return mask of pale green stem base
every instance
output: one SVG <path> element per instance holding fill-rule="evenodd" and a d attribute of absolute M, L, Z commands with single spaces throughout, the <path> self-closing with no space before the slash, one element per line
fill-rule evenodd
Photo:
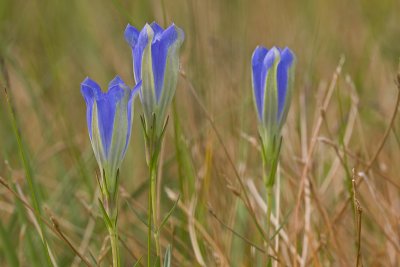
<path fill-rule="evenodd" d="M 120 258 L 118 242 L 118 232 L 116 224 L 112 223 L 116 226 L 109 228 L 108 228 L 111 245 L 112 255 L 113 263 L 113 267 L 120 267 Z"/>
<path fill-rule="evenodd" d="M 148 245 L 148 251 L 147 266 L 150 267 L 151 265 L 151 243 L 152 235 L 151 237 L 152 221 L 152 214 L 151 216 L 152 210 L 152 204 L 151 183 L 150 183 L 148 195 L 148 241 L 147 247 Z"/>
<path fill-rule="evenodd" d="M 154 164 L 154 166 L 151 171 L 151 181 L 150 179 L 151 185 L 151 197 L 152 209 L 153 223 L 155 227 L 154 237 L 155 241 L 156 249 L 156 253 L 158 257 L 161 257 L 159 241 L 158 226 L 157 227 L 158 222 L 157 215 L 157 203 L 156 198 L 157 200 L 156 185 L 156 177 L 158 168 L 157 167 L 158 164 Z"/>
<path fill-rule="evenodd" d="M 270 236 L 271 220 L 272 208 L 272 191 L 273 187 L 271 186 L 267 186 L 266 190 L 267 192 L 267 198 L 266 196 L 267 204 L 267 211 L 266 232 L 267 236 L 266 249 L 266 254 L 268 255 L 269 251 L 270 243 L 271 243 Z M 268 258 L 268 262 L 270 260 L 268 256 L 267 258 Z"/>
<path fill-rule="evenodd" d="M 158 167 L 157 161 L 157 157 L 152 157 L 152 162 L 150 162 L 149 170 L 150 174 L 149 198 L 149 213 L 148 222 L 149 226 L 148 239 L 148 264 L 150 264 L 151 246 L 151 231 L 152 227 L 151 226 L 153 222 L 154 228 L 154 237 L 156 249 L 156 254 L 159 259 L 161 264 L 161 249 L 159 241 L 159 236 L 157 224 L 157 205 L 156 198 L 157 200 L 156 187 L 156 179 Z"/>

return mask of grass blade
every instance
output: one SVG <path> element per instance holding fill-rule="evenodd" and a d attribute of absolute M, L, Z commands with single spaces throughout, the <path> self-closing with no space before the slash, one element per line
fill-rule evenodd
<path fill-rule="evenodd" d="M 169 211 L 162 221 L 157 231 L 160 232 L 163 227 L 168 220 L 170 216 L 171 216 L 175 209 L 180 199 L 180 195 L 178 195 L 177 199 L 174 204 L 172 208 Z"/>
<path fill-rule="evenodd" d="M 166 250 L 164 263 L 164 267 L 170 267 L 171 265 L 171 247 L 169 244 Z"/>
<path fill-rule="evenodd" d="M 20 135 L 15 114 L 10 97 L 5 89 L 5 93 L 7 101 L 9 112 L 11 116 L 11 120 L 14 134 L 18 144 L 18 148 L 20 157 L 22 162 L 25 173 L 26 179 L 28 183 L 29 187 L 34 210 L 35 210 L 34 214 L 39 224 L 40 229 L 41 233 L 39 233 L 41 237 L 44 251 L 45 251 L 48 266 L 54 266 L 51 260 L 48 245 L 45 228 L 44 229 L 43 223 L 41 219 L 41 214 L 40 198 L 36 184 L 32 174 L 32 170 L 30 165 L 28 159 L 27 153 L 23 144 L 22 141 L 21 135 Z"/>
<path fill-rule="evenodd" d="M 7 232 L 2 223 L 0 221 L 0 239 L 3 245 L 3 247 L 2 251 L 3 251 L 7 261 L 9 265 L 10 266 L 14 267 L 18 267 L 19 266 L 19 262 L 16 254 L 14 248 L 13 250 L 14 247 L 9 237 L 10 237 L 7 233 Z"/>

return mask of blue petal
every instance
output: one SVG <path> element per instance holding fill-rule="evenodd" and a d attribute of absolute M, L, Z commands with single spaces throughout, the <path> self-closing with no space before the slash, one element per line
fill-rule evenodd
<path fill-rule="evenodd" d="M 99 131 L 106 157 L 108 156 L 110 149 L 112 138 L 116 108 L 117 103 L 123 98 L 124 94 L 124 90 L 120 85 L 125 85 L 121 79 L 117 76 L 114 80 L 110 82 L 109 88 L 108 92 L 104 94 L 101 98 L 96 99 L 98 118 Z"/>
<path fill-rule="evenodd" d="M 286 48 L 281 51 L 281 56 L 279 64 L 277 70 L 277 75 L 278 97 L 278 120 L 280 120 L 283 110 L 284 110 L 287 93 L 288 87 L 288 71 L 292 64 L 294 59 L 294 56 L 292 52 L 289 48 Z"/>
<path fill-rule="evenodd" d="M 258 115 L 260 120 L 262 120 L 263 106 L 262 107 L 263 102 L 263 98 L 264 84 L 262 84 L 262 79 L 261 74 L 262 76 L 263 62 L 265 57 L 268 52 L 268 50 L 264 47 L 258 46 L 253 53 L 252 59 L 252 63 L 253 87 L 255 99 Z"/>
<path fill-rule="evenodd" d="M 110 89 L 116 86 L 119 86 L 120 84 L 125 85 L 125 84 L 121 78 L 119 78 L 121 77 L 117 75 L 109 84 L 108 87 Z"/>
<path fill-rule="evenodd" d="M 125 30 L 124 35 L 125 39 L 129 44 L 133 49 L 135 47 L 138 40 L 139 32 L 137 29 L 129 24 L 128 24 Z"/>
<path fill-rule="evenodd" d="M 277 51 L 275 47 L 274 47 L 270 49 L 266 55 L 263 62 L 263 72 L 267 72 L 273 65 L 275 60 L 275 52 Z M 263 76 L 261 77 L 265 79 L 267 77 L 263 77 Z"/>
<path fill-rule="evenodd" d="M 155 39 L 159 39 L 160 37 L 160 36 L 164 30 L 160 25 L 155 22 L 152 22 L 150 25 L 153 30 L 154 34 L 154 38 L 153 43 Z"/>
<path fill-rule="evenodd" d="M 153 39 L 153 43 L 151 48 L 152 56 L 152 64 L 154 79 L 156 97 L 157 103 L 160 98 L 164 80 L 164 76 L 169 47 L 178 39 L 178 34 L 174 24 L 173 24 L 162 32 L 157 39 Z"/>
<path fill-rule="evenodd" d="M 81 92 L 83 96 L 87 106 L 87 122 L 90 138 L 92 138 L 92 120 L 93 104 L 96 98 L 97 99 L 102 94 L 100 86 L 95 82 L 88 77 L 81 83 Z"/>
<path fill-rule="evenodd" d="M 132 47 L 133 51 L 133 59 L 134 71 L 136 82 L 137 82 L 142 79 L 141 78 L 142 59 L 144 50 L 147 44 L 148 44 L 147 25 L 140 31 L 137 42 L 135 46 L 136 47 Z"/>

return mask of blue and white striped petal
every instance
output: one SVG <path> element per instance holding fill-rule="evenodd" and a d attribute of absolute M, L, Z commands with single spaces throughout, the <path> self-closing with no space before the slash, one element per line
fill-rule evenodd
<path fill-rule="evenodd" d="M 133 115 L 133 100 L 141 85 L 140 81 L 132 90 L 124 83 L 120 77 L 116 76 L 110 83 L 107 92 L 102 92 L 99 85 L 88 77 L 81 83 L 81 91 L 87 105 L 87 121 L 89 134 L 93 150 L 97 161 L 101 171 L 105 173 L 108 186 L 115 185 L 109 182 L 116 178 L 117 172 L 120 167 L 126 152 L 127 146 L 130 140 Z M 115 190 L 112 186 L 109 190 Z"/>
<path fill-rule="evenodd" d="M 288 109 L 290 105 L 290 100 L 293 77 L 294 55 L 290 49 L 286 48 L 282 49 L 274 47 L 268 50 L 267 48 L 258 46 L 253 53 L 252 60 L 252 74 L 253 96 L 260 125 L 265 128 L 270 129 L 269 131 L 275 131 L 280 129 L 285 121 Z"/>
<path fill-rule="evenodd" d="M 133 62 L 135 81 L 142 80 L 143 85 L 141 90 L 140 97 L 143 107 L 145 116 L 147 123 L 152 123 L 154 113 L 157 119 L 157 132 L 160 133 L 166 116 L 166 111 L 172 99 L 175 92 L 177 81 L 179 66 L 179 49 L 183 41 L 184 37 L 183 31 L 173 24 L 164 30 L 161 26 L 154 22 L 149 25 L 147 23 L 137 36 L 138 31 L 128 24 L 125 33 L 125 38 L 131 47 L 133 52 Z"/>

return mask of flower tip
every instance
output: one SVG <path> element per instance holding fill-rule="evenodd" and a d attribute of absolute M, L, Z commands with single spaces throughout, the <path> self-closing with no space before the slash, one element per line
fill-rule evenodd
<path fill-rule="evenodd" d="M 253 53 L 253 55 L 260 53 L 264 54 L 265 53 L 269 50 L 265 47 L 260 45 L 258 45 L 255 49 Z"/>
<path fill-rule="evenodd" d="M 262 46 L 258 45 L 253 52 L 252 57 L 252 63 L 253 67 L 257 66 L 258 65 L 263 61 L 265 57 L 268 52 L 268 49 Z"/>
<path fill-rule="evenodd" d="M 185 34 L 183 30 L 177 26 L 176 27 L 175 23 L 172 23 L 169 27 L 173 28 L 175 31 L 178 37 L 179 42 L 181 43 L 183 42 L 185 38 Z"/>
<path fill-rule="evenodd" d="M 101 89 L 99 85 L 94 81 L 88 77 L 86 77 L 81 84 L 81 92 L 85 99 L 86 100 L 96 98 L 100 96 L 101 94 Z"/>
<path fill-rule="evenodd" d="M 163 29 L 157 22 L 154 21 L 149 25 L 153 28 L 154 27 L 158 28 Z"/>
<path fill-rule="evenodd" d="M 86 84 L 91 82 L 94 80 L 91 80 L 89 76 L 86 76 L 86 77 L 82 82 L 81 84 Z"/>
<path fill-rule="evenodd" d="M 122 81 L 121 77 L 118 75 L 116 75 L 113 80 L 115 80 Z"/>
<path fill-rule="evenodd" d="M 81 85 L 82 89 L 83 87 L 87 87 L 91 89 L 92 90 L 100 90 L 100 86 L 93 80 L 88 77 L 87 77 L 82 81 Z"/>
<path fill-rule="evenodd" d="M 109 83 L 109 88 L 115 87 L 116 86 L 125 85 L 125 84 L 119 75 L 116 75 L 113 80 Z"/>
<path fill-rule="evenodd" d="M 125 29 L 124 34 L 125 40 L 133 47 L 135 46 L 138 39 L 139 33 L 139 31 L 134 27 L 128 23 Z"/>
<path fill-rule="evenodd" d="M 294 53 L 293 52 L 289 47 L 285 47 L 283 51 L 286 51 L 287 52 L 294 57 Z"/>
<path fill-rule="evenodd" d="M 295 56 L 292 50 L 287 47 L 285 47 L 281 52 L 281 60 L 290 67 L 295 59 Z"/>
<path fill-rule="evenodd" d="M 132 25 L 128 23 L 126 27 L 125 28 L 125 32 L 124 30 L 125 35 L 129 33 L 135 29 Z"/>
<path fill-rule="evenodd" d="M 280 50 L 278 47 L 274 46 L 269 50 L 271 51 L 278 52 L 279 54 Z"/>
<path fill-rule="evenodd" d="M 143 31 L 147 34 L 148 38 L 150 36 L 154 36 L 155 33 L 154 30 L 150 24 L 146 23 L 143 28 L 142 31 Z"/>

